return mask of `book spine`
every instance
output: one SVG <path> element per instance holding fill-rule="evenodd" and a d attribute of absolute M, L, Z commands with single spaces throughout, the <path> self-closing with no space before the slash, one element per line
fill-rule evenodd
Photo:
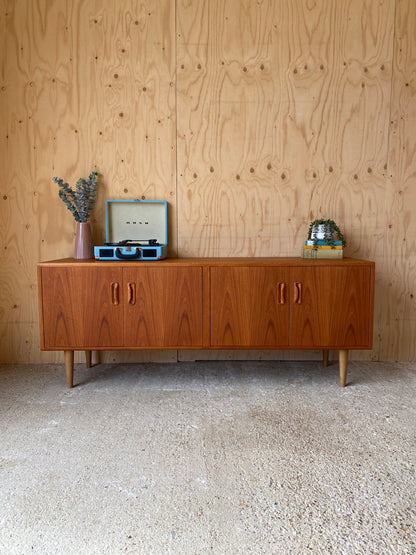
<path fill-rule="evenodd" d="M 315 247 L 312 245 L 305 245 L 303 248 L 306 250 L 314 249 L 323 250 L 341 250 L 343 246 L 339 245 L 333 245 L 335 246 L 327 245 L 318 245 Z"/>
<path fill-rule="evenodd" d="M 317 242 L 316 240 L 316 245 L 321 246 L 328 246 L 328 242 L 327 242 L 324 240 L 318 240 Z M 311 240 L 306 240 L 305 243 L 306 246 L 313 246 L 315 245 L 315 241 Z M 333 244 L 337 246 L 341 246 L 342 248 L 342 241 L 334 241 Z"/>
<path fill-rule="evenodd" d="M 343 250 L 337 249 L 323 249 L 319 250 L 311 249 L 303 249 L 302 254 L 302 258 L 315 259 L 343 259 Z"/>

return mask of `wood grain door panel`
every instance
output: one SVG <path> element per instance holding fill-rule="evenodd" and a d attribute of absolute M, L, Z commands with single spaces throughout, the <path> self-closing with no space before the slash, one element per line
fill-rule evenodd
<path fill-rule="evenodd" d="M 284 267 L 275 268 L 271 267 L 212 267 L 211 272 L 210 292 L 211 310 L 211 344 L 212 348 L 231 347 L 270 348 L 288 345 L 288 287 L 289 269 Z"/>
<path fill-rule="evenodd" d="M 124 268 L 123 270 L 123 284 L 127 297 L 124 328 L 125 342 L 125 347 L 175 348 L 202 347 L 202 268 L 198 267 L 164 268 Z"/>
<path fill-rule="evenodd" d="M 326 267 L 308 267 L 292 269 L 290 283 L 291 291 L 290 346 L 310 348 L 326 347 L 343 348 L 366 347 L 372 343 L 369 336 L 370 318 L 371 270 L 367 267 Z"/>
<path fill-rule="evenodd" d="M 123 311 L 121 295 L 121 288 L 122 270 L 115 268 L 86 268 L 64 266 L 60 267 L 42 268 L 42 274 L 43 324 L 45 348 L 68 348 L 121 347 L 123 343 Z"/>

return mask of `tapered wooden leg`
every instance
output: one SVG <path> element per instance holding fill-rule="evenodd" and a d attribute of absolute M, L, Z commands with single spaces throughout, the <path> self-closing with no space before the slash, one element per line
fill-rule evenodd
<path fill-rule="evenodd" d="M 74 351 L 70 350 L 66 350 L 64 351 L 65 359 L 65 367 L 66 375 L 67 387 L 72 389 L 73 385 L 73 380 L 74 358 Z"/>
<path fill-rule="evenodd" d="M 329 360 L 329 350 L 323 350 L 322 355 L 323 353 L 323 366 L 326 367 L 328 366 Z"/>
<path fill-rule="evenodd" d="M 90 350 L 85 350 L 86 363 L 86 367 L 89 368 L 91 368 L 92 362 L 92 351 Z"/>
<path fill-rule="evenodd" d="M 339 350 L 339 359 L 340 381 L 340 386 L 345 388 L 346 384 L 347 371 L 348 359 L 348 350 Z"/>

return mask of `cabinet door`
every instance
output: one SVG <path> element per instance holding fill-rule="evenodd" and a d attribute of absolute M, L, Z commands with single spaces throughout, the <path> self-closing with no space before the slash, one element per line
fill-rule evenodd
<path fill-rule="evenodd" d="M 125 309 L 125 317 L 124 330 L 126 347 L 171 348 L 202 347 L 202 268 L 196 267 L 124 268 L 123 270 L 123 285 L 127 297 Z"/>
<path fill-rule="evenodd" d="M 122 273 L 120 269 L 89 267 L 62 267 L 42 267 L 42 275 L 41 308 L 43 321 L 44 343 L 44 348 L 76 348 L 117 347 L 123 345 L 122 329 L 123 311 L 120 295 Z"/>
<path fill-rule="evenodd" d="M 288 286 L 289 270 L 284 267 L 239 267 L 212 267 L 210 277 L 211 329 L 211 344 L 212 348 L 227 347 L 233 347 L 270 348 L 288 345 Z"/>
<path fill-rule="evenodd" d="M 371 293 L 371 268 L 364 266 L 326 266 L 318 267 L 292 268 L 291 273 L 291 305 L 290 328 L 290 346 L 311 348 L 318 347 L 348 348 L 367 347 L 371 346 L 370 326 Z"/>

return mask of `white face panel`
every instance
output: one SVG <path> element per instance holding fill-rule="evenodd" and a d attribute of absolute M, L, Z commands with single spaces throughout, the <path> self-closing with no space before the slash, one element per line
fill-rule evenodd
<path fill-rule="evenodd" d="M 115 200 L 107 203 L 107 242 L 113 243 L 125 240 L 130 240 L 136 242 L 145 242 L 155 238 L 159 244 L 167 244 L 166 217 L 166 206 L 164 202 L 133 202 L 119 201 Z"/>

